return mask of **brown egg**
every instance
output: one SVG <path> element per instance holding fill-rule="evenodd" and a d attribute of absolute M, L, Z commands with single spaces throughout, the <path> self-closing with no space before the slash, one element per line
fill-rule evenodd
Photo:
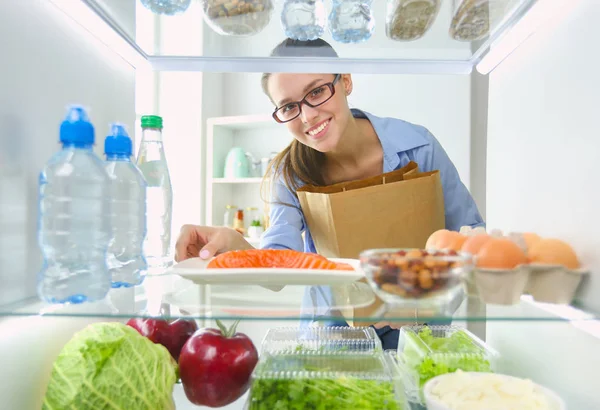
<path fill-rule="evenodd" d="M 522 249 L 512 241 L 506 238 L 491 238 L 483 244 L 477 254 L 477 266 L 481 268 L 504 269 L 514 269 L 516 266 L 527 263 L 527 257 Z"/>
<path fill-rule="evenodd" d="M 542 239 L 533 244 L 528 253 L 529 258 L 532 263 L 539 263 L 565 266 L 569 269 L 576 269 L 580 267 L 580 263 L 575 252 L 571 246 L 563 241 L 556 239 Z"/>
<path fill-rule="evenodd" d="M 540 241 L 542 238 L 538 235 L 534 233 L 528 232 L 522 234 L 523 239 L 526 245 L 528 252 L 533 246 L 533 245 Z"/>
<path fill-rule="evenodd" d="M 450 250 L 459 251 L 466 240 L 467 236 L 460 234 L 459 232 L 442 229 L 444 230 L 439 230 L 433 233 L 429 238 L 426 245 L 426 249 L 446 250 Z"/>
<path fill-rule="evenodd" d="M 472 255 L 477 255 L 482 246 L 489 240 L 492 238 L 486 234 L 482 234 L 468 237 L 462 246 L 460 251 L 469 253 Z"/>

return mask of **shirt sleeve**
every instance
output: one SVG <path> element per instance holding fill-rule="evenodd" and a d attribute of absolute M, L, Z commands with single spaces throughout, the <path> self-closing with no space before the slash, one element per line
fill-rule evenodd
<path fill-rule="evenodd" d="M 280 179 L 272 185 L 272 192 L 270 197 L 269 212 L 270 225 L 261 238 L 260 249 L 289 249 L 303 252 L 304 248 L 302 233 L 305 227 L 304 220 L 297 197 L 288 189 L 281 179 Z"/>
<path fill-rule="evenodd" d="M 431 144 L 418 148 L 419 154 L 415 160 L 424 172 L 439 170 L 443 189 L 445 208 L 445 217 L 446 229 L 457 231 L 463 226 L 468 226 L 472 227 L 485 226 L 483 219 L 472 196 L 461 180 L 457 170 L 445 151 L 439 142 L 429 131 L 425 130 L 425 136 Z"/>

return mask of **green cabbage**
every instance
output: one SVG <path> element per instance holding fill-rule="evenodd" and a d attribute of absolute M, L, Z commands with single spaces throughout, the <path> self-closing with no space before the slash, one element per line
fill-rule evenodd
<path fill-rule="evenodd" d="M 89 326 L 74 335 L 72 339 L 65 345 L 54 363 L 50 380 L 43 403 L 42 410 L 57 410 L 70 409 L 77 410 L 96 409 L 119 410 L 171 410 L 175 409 L 172 397 L 173 387 L 177 379 L 177 365 L 166 348 L 149 340 L 130 327 L 120 323 L 97 323 Z"/>

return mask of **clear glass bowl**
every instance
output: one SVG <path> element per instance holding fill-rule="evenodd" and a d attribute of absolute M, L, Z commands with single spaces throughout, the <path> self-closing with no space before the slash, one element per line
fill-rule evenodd
<path fill-rule="evenodd" d="M 437 301 L 450 303 L 463 292 L 467 276 L 473 267 L 472 255 L 453 251 L 429 251 L 421 249 L 372 249 L 360 253 L 360 267 L 374 291 L 383 300 L 390 303 L 412 301 Z"/>
<path fill-rule="evenodd" d="M 269 24 L 274 7 L 272 0 L 201 0 L 204 20 L 213 30 L 219 34 L 229 36 L 251 36 L 260 32 Z"/>

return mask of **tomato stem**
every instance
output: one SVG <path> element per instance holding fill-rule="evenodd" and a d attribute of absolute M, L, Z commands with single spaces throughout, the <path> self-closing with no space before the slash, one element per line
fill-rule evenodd
<path fill-rule="evenodd" d="M 230 328 L 228 328 L 218 319 L 216 319 L 216 323 L 219 328 L 220 329 L 222 334 L 227 338 L 229 338 L 235 335 L 237 327 L 240 321 L 241 320 L 236 320 Z"/>

